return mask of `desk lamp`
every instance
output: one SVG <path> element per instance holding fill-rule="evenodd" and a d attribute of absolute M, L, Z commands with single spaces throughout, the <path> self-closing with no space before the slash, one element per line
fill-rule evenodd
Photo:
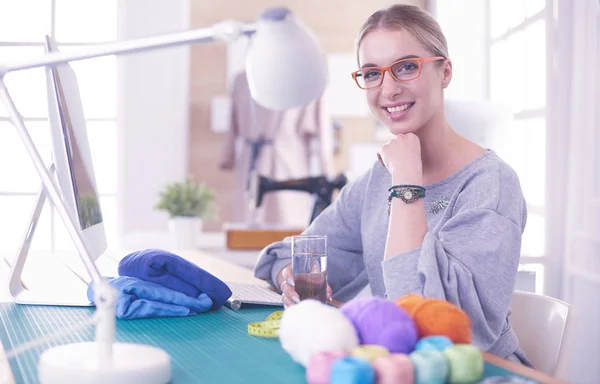
<path fill-rule="evenodd" d="M 278 7 L 265 10 L 256 22 L 246 23 L 229 20 L 218 23 L 210 27 L 100 45 L 78 52 L 70 53 L 54 52 L 38 57 L 0 64 L 0 97 L 6 105 L 11 121 L 17 130 L 42 181 L 44 189 L 65 225 L 82 261 L 93 280 L 96 306 L 95 319 L 95 341 L 90 343 L 77 343 L 61 345 L 47 350 L 39 357 L 38 374 L 41 383 L 66 383 L 76 379 L 80 383 L 166 383 L 172 380 L 170 358 L 162 349 L 143 345 L 115 342 L 116 327 L 115 310 L 116 292 L 101 275 L 90 256 L 80 232 L 61 199 L 60 194 L 31 138 L 4 82 L 4 75 L 11 72 L 40 67 L 54 67 L 68 62 L 110 55 L 134 53 L 169 47 L 212 41 L 229 41 L 244 35 L 253 35 L 246 59 L 248 79 L 252 96 L 256 102 L 270 109 L 281 110 L 308 104 L 323 94 L 327 80 L 327 70 L 325 58 L 314 34 L 286 8 Z"/>

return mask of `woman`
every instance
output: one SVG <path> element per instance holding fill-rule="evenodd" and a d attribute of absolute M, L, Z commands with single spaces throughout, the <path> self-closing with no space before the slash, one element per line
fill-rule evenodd
<path fill-rule="evenodd" d="M 481 349 L 512 360 L 529 364 L 508 321 L 508 313 L 519 263 L 521 240 L 527 217 L 526 206 L 516 173 L 492 151 L 483 148 L 457 134 L 447 122 L 444 112 L 443 90 L 449 85 L 452 77 L 452 65 L 448 57 L 446 39 L 434 19 L 419 8 L 405 5 L 396 5 L 372 14 L 362 28 L 357 39 L 357 55 L 360 68 L 353 76 L 358 86 L 365 90 L 370 108 L 395 137 L 381 148 L 378 159 L 367 173 L 342 190 L 337 200 L 315 220 L 305 233 L 328 235 L 328 282 L 336 300 L 346 301 L 354 297 L 369 283 L 373 295 L 395 299 L 410 293 L 448 300 L 466 311 L 472 320 L 473 342 Z M 290 244 L 287 239 L 264 248 L 255 267 L 255 276 L 266 280 L 283 291 L 283 303 L 288 306 L 298 302 L 290 264 Z"/>

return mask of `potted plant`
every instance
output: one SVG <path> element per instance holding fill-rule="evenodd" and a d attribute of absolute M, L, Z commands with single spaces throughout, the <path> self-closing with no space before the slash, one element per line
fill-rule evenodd
<path fill-rule="evenodd" d="M 173 241 L 173 246 L 177 249 L 190 249 L 195 248 L 197 235 L 202 231 L 203 221 L 209 220 L 216 217 L 216 208 L 215 204 L 214 191 L 203 183 L 198 183 L 189 178 L 182 182 L 174 182 L 166 185 L 164 189 L 160 192 L 160 197 L 154 208 L 160 210 L 168 211 L 169 217 L 169 228 Z"/>

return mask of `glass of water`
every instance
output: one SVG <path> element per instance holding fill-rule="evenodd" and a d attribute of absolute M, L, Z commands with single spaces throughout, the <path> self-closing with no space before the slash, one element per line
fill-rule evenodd
<path fill-rule="evenodd" d="M 299 300 L 314 299 L 326 304 L 327 298 L 327 280 L 326 276 L 327 268 L 327 236 L 323 235 L 298 235 L 292 237 L 292 267 L 295 283 L 295 291 L 300 295 Z"/>

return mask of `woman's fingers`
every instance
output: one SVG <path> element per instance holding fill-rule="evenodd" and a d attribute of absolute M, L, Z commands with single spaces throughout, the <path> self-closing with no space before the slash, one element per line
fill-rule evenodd
<path fill-rule="evenodd" d="M 293 274 L 291 269 L 291 265 L 286 267 L 282 270 L 282 281 L 279 288 L 283 290 L 282 285 L 283 287 L 284 283 L 288 283 L 291 287 L 295 287 L 295 283 Z"/>
<path fill-rule="evenodd" d="M 289 280 L 284 280 L 284 281 L 281 287 L 284 304 L 289 305 L 291 305 L 296 304 L 300 302 L 298 293 L 294 290 L 293 286 L 287 281 Z"/>
<path fill-rule="evenodd" d="M 299 296 L 295 289 L 295 283 L 291 269 L 291 268 L 286 267 L 282 272 L 283 281 L 282 282 L 280 288 L 282 292 L 282 296 L 283 302 L 286 307 L 300 302 Z"/>
<path fill-rule="evenodd" d="M 299 295 L 295 289 L 295 282 L 293 274 L 290 265 L 284 268 L 281 272 L 281 276 L 279 281 L 281 281 L 280 288 L 282 295 L 282 300 L 285 307 L 291 306 L 299 303 L 300 301 Z M 327 284 L 327 301 L 333 300 L 333 295 L 332 288 Z M 312 267 L 317 267 L 316 265 Z"/>
<path fill-rule="evenodd" d="M 298 304 L 297 303 L 284 294 L 282 296 L 282 301 L 284 305 L 285 308 L 292 306 L 296 304 Z"/>

